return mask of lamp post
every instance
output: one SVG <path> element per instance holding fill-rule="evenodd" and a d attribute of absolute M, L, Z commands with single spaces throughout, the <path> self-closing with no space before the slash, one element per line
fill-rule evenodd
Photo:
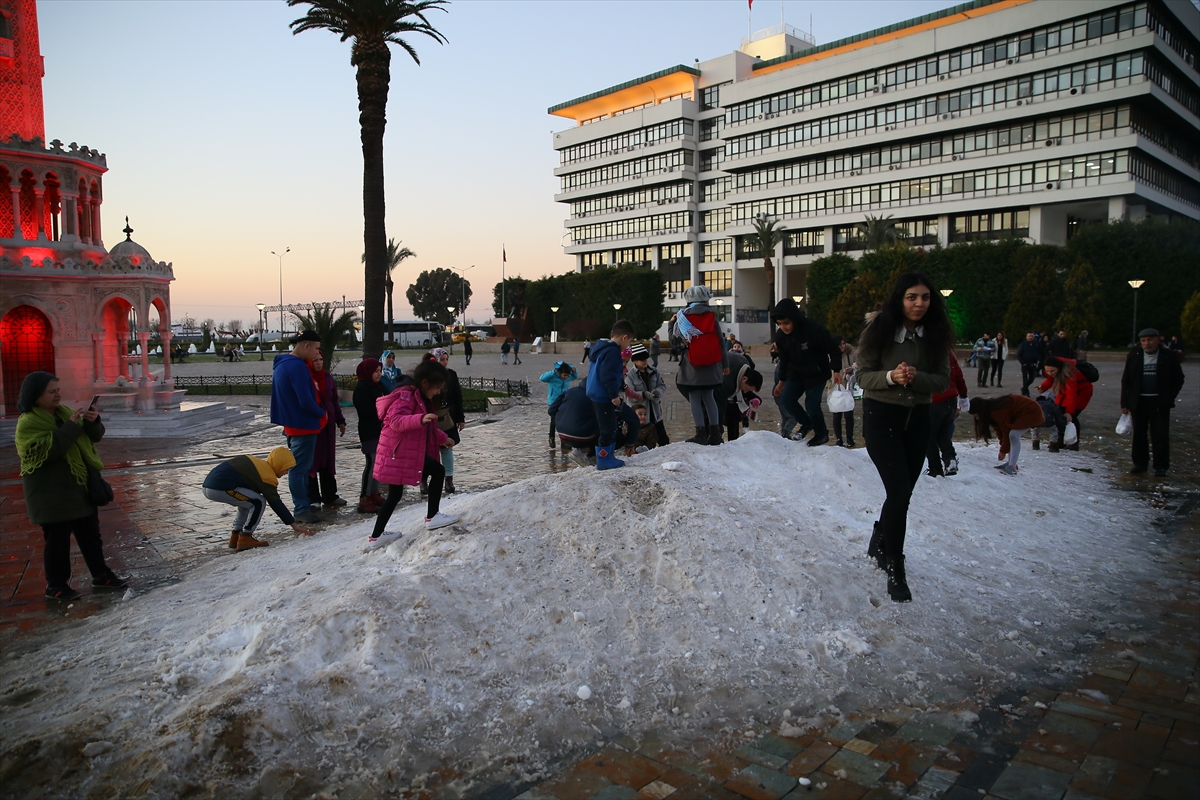
<path fill-rule="evenodd" d="M 722 317 L 722 308 L 724 301 L 720 298 L 715 298 L 713 301 L 713 305 L 717 306 L 716 311 L 716 318 L 722 322 L 726 322 Z"/>
<path fill-rule="evenodd" d="M 260 361 L 264 361 L 263 348 L 265 333 L 265 304 L 259 302 L 256 306 L 259 313 L 260 328 L 259 333 L 260 338 L 258 343 L 259 349 Z"/>
<path fill-rule="evenodd" d="M 556 315 L 559 308 L 558 306 L 551 306 L 552 316 L 552 334 L 554 354 L 557 354 L 557 338 Z"/>
<path fill-rule="evenodd" d="M 358 307 L 359 317 L 359 324 L 358 329 L 360 333 L 359 342 L 360 346 L 362 343 L 362 337 L 361 333 L 364 321 L 365 313 L 365 305 L 361 305 Z"/>
<path fill-rule="evenodd" d="M 475 268 L 476 264 L 466 268 L 449 267 L 454 271 L 459 272 L 462 279 L 461 287 L 462 291 L 461 307 L 462 319 L 462 323 L 465 329 L 465 310 L 466 306 L 465 295 L 465 272 L 471 269 Z"/>
<path fill-rule="evenodd" d="M 614 303 L 613 306 L 615 313 L 614 318 L 614 322 L 619 321 L 619 311 L 622 307 L 622 303 Z"/>
<path fill-rule="evenodd" d="M 271 250 L 271 254 L 277 256 L 279 263 L 279 278 L 280 300 L 280 321 L 281 337 L 284 327 L 284 323 L 282 271 L 282 260 L 283 256 L 290 252 L 290 246 L 281 253 Z"/>
<path fill-rule="evenodd" d="M 1134 345 L 1138 342 L 1137 317 L 1137 310 L 1138 290 L 1145 282 L 1145 280 L 1129 280 L 1128 283 L 1134 290 L 1133 330 L 1132 328 Z"/>
<path fill-rule="evenodd" d="M 940 292 L 944 298 L 948 298 L 955 291 L 952 289 L 941 289 Z"/>

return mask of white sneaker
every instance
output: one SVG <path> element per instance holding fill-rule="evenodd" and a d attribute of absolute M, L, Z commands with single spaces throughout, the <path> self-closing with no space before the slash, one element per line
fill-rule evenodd
<path fill-rule="evenodd" d="M 945 475 L 950 476 L 957 475 L 959 470 L 957 458 L 952 458 L 949 463 L 945 467 Z"/>
<path fill-rule="evenodd" d="M 437 529 L 455 524 L 459 522 L 461 518 L 458 516 L 453 516 L 438 512 L 434 517 L 425 520 L 425 526 L 427 530 L 432 530 Z"/>
<path fill-rule="evenodd" d="M 636 447 L 635 452 L 637 454 L 644 453 L 649 451 L 648 447 L 643 445 Z"/>

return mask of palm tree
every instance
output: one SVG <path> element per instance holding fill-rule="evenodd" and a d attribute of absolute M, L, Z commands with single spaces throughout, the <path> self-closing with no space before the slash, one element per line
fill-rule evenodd
<path fill-rule="evenodd" d="M 394 341 L 393 318 L 393 298 L 394 284 L 392 276 L 394 270 L 404 260 L 410 257 L 416 257 L 417 254 L 407 247 L 400 247 L 400 243 L 390 237 L 387 242 L 386 253 L 387 272 L 385 282 L 387 322 L 387 341 Z M 366 264 L 366 254 L 364 253 L 362 260 Z"/>
<path fill-rule="evenodd" d="M 865 218 L 865 222 L 856 224 L 857 229 L 864 241 L 864 251 L 876 251 L 903 241 L 905 233 L 898 228 L 898 224 L 891 215 L 884 217 L 874 217 L 868 214 Z"/>
<path fill-rule="evenodd" d="M 754 233 L 750 235 L 750 241 L 754 249 L 758 250 L 763 259 L 765 277 L 768 284 L 769 300 L 768 309 L 773 309 L 775 305 L 775 272 L 772 260 L 776 247 L 783 238 L 786 227 L 779 224 L 779 220 L 770 218 L 765 214 L 759 214 L 754 219 Z"/>
<path fill-rule="evenodd" d="M 321 348 L 326 360 L 326 371 L 331 373 L 336 363 L 334 356 L 337 343 L 353 330 L 355 316 L 354 312 L 344 312 L 335 317 L 333 304 L 314 304 L 312 313 L 291 312 L 301 323 L 301 329 L 311 330 L 317 333 L 321 341 Z"/>
<path fill-rule="evenodd" d="M 418 52 L 400 35 L 410 33 L 425 35 L 442 44 L 447 39 L 430 24 L 425 15 L 431 9 L 443 10 L 447 0 L 420 0 L 413 2 L 398 0 L 287 0 L 289 7 L 309 5 L 306 16 L 289 23 L 294 34 L 310 30 L 327 30 L 340 36 L 341 41 L 352 40 L 351 65 L 355 67 L 360 115 L 360 134 L 363 153 L 364 281 L 363 353 L 371 356 L 383 351 L 382 316 L 388 275 L 383 152 L 387 99 L 390 81 L 390 43 L 399 46 L 419 65 Z"/>

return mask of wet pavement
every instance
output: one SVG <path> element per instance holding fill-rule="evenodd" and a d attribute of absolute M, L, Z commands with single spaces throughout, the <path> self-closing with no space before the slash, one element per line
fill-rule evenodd
<path fill-rule="evenodd" d="M 897 707 L 836 719 L 814 730 L 757 728 L 739 735 L 714 734 L 704 741 L 617 737 L 537 786 L 497 785 L 469 796 L 560 800 L 646 797 L 853 798 L 915 797 L 1090 798 L 1200 796 L 1200 694 L 1195 673 L 1200 652 L 1200 530 L 1194 510 L 1200 498 L 1200 371 L 1194 362 L 1184 365 L 1187 382 L 1172 421 L 1173 473 L 1168 480 L 1126 476 L 1129 440 L 1114 435 L 1120 363 L 1099 363 L 1102 377 L 1083 425 L 1083 449 L 1104 454 L 1117 468 L 1116 485 L 1147 496 L 1160 511 L 1163 581 L 1184 585 L 1180 600 L 1164 607 L 1153 587 L 1133 599 L 1145 622 L 1126 630 L 1111 630 L 1090 657 L 1090 674 L 1072 684 L 1050 675 L 1027 675 L 1003 688 L 984 707 L 970 706 L 979 718 L 968 733 L 956 733 L 929 722 L 914 708 Z M 109 440 L 99 445 L 117 500 L 99 513 L 108 562 L 140 592 L 161 591 L 210 558 L 238 556 L 227 547 L 232 510 L 204 499 L 199 485 L 218 461 L 242 453 L 261 455 L 284 442 L 279 429 L 267 423 L 268 396 L 217 398 L 257 412 L 257 419 L 189 440 Z M 527 379 L 534 396 L 496 419 L 473 414 L 456 451 L 456 483 L 460 491 L 481 491 L 524 478 L 578 468 L 560 451 L 547 448 L 544 390 L 536 378 L 562 356 L 522 354 L 523 365 L 501 365 L 494 354 L 479 354 L 468 368 L 456 356 L 450 365 L 463 377 Z M 0 647 L 27 649 L 91 614 L 106 612 L 120 596 L 90 595 L 66 607 L 45 601 L 40 531 L 26 519 L 14 448 L 0 448 Z M 362 468 L 353 409 L 347 407 L 348 430 L 337 451 L 339 492 L 351 504 L 324 514 L 330 525 L 363 518 L 354 511 Z M 674 440 L 692 435 L 690 411 L 673 387 L 673 363 L 660 362 L 670 387 L 666 405 L 669 432 Z M 251 362 L 183 365 L 192 374 L 251 373 L 270 365 Z M 295 535 L 269 513 L 259 533 L 269 541 Z M 755 428 L 778 429 L 778 414 L 768 397 Z M 73 584 L 86 593 L 86 567 L 74 549 Z M 971 434 L 969 420 L 962 420 L 955 439 L 965 441 Z M 1054 489 L 1024 486 L 1016 478 L 1013 493 Z"/>

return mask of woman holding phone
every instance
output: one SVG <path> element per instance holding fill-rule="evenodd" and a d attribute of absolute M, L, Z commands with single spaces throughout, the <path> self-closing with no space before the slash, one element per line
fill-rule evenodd
<path fill-rule="evenodd" d="M 93 590 L 124 590 L 128 585 L 105 564 L 100 534 L 98 511 L 88 492 L 89 470 L 102 471 L 103 465 L 94 444 L 102 439 L 105 429 L 95 405 L 98 395 L 87 410 L 73 410 L 62 404 L 59 379 L 49 373 L 37 371 L 28 375 L 22 384 L 17 405 L 19 414 L 16 437 L 25 500 L 30 521 L 42 527 L 44 535 L 44 569 L 47 581 L 46 598 L 58 600 L 76 600 L 82 595 L 70 586 L 70 538 L 73 533 L 90 572 Z"/>

